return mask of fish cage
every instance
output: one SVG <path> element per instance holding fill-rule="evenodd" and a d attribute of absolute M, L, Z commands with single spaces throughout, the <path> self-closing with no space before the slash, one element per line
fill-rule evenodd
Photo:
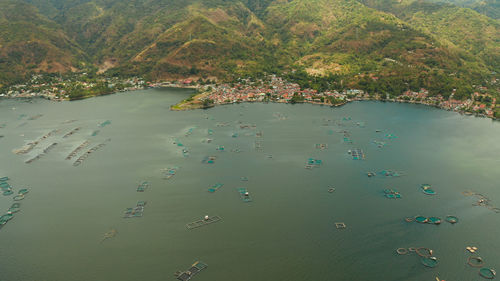
<path fill-rule="evenodd" d="M 384 196 L 389 199 L 399 199 L 401 198 L 401 194 L 396 190 L 392 189 L 384 189 Z"/>
<path fill-rule="evenodd" d="M 377 174 L 382 176 L 389 177 L 398 177 L 402 176 L 402 172 L 397 171 L 393 170 L 384 170 L 377 172 Z"/>
<path fill-rule="evenodd" d="M 240 195 L 241 200 L 245 202 L 245 203 L 252 202 L 252 199 L 249 192 L 248 192 L 247 188 L 237 188 L 238 192 Z"/>
<path fill-rule="evenodd" d="M 208 188 L 208 192 L 213 193 L 215 192 L 223 186 L 223 184 L 217 183 L 213 185 Z"/>
<path fill-rule="evenodd" d="M 437 258 L 433 257 L 423 257 L 421 260 L 421 262 L 424 266 L 432 268 L 436 267 L 438 263 Z"/>
<path fill-rule="evenodd" d="M 436 225 L 441 223 L 442 222 L 441 218 L 437 217 L 429 217 L 428 219 L 428 223 L 431 224 L 436 224 Z"/>
<path fill-rule="evenodd" d="M 496 271 L 493 269 L 484 267 L 479 270 L 479 275 L 484 278 L 489 279 L 494 279 L 496 275 Z"/>
<path fill-rule="evenodd" d="M 186 224 L 187 229 L 193 229 L 208 225 L 214 223 L 218 222 L 222 219 L 218 216 L 214 216 L 210 217 L 209 216 L 205 216 L 205 218 Z"/>
<path fill-rule="evenodd" d="M 469 256 L 468 261 L 467 259 L 467 264 L 468 264 L 472 267 L 483 267 L 484 263 L 484 261 L 481 257 L 475 256 Z"/>
<path fill-rule="evenodd" d="M 362 149 L 351 149 L 353 150 L 349 150 L 348 152 L 352 157 L 353 160 L 361 160 L 365 159 L 365 155 Z"/>
<path fill-rule="evenodd" d="M 448 215 L 445 220 L 450 223 L 453 224 L 457 223 L 460 220 L 455 216 Z"/>
<path fill-rule="evenodd" d="M 428 222 L 428 218 L 423 216 L 417 216 L 416 218 L 415 216 L 415 221 L 419 223 L 426 223 Z"/>
<path fill-rule="evenodd" d="M 214 164 L 217 158 L 216 156 L 206 156 L 202 161 L 203 164 Z"/>
<path fill-rule="evenodd" d="M 189 270 L 182 272 L 178 272 L 174 275 L 176 276 L 178 280 L 183 281 L 187 281 L 200 272 L 208 267 L 208 265 L 202 262 L 198 261 L 197 262 L 193 264 Z"/>
<path fill-rule="evenodd" d="M 150 186 L 149 182 L 146 181 L 142 182 L 142 183 L 138 185 L 137 190 L 137 192 L 143 192 Z"/>

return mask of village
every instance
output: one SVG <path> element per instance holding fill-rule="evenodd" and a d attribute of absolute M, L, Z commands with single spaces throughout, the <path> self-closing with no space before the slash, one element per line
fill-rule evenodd
<path fill-rule="evenodd" d="M 299 84 L 287 81 L 277 75 L 269 75 L 264 79 L 239 78 L 234 83 L 223 83 L 219 84 L 212 81 L 188 79 L 158 82 L 149 82 L 142 78 L 135 77 L 124 79 L 115 77 L 111 78 L 98 78 L 88 79 L 84 73 L 70 78 L 52 77 L 45 77 L 41 74 L 35 75 L 26 83 L 11 86 L 0 93 L 0 98 L 43 98 L 55 101 L 74 100 L 99 95 L 150 88 L 188 88 L 197 90 L 200 94 L 182 102 L 182 106 L 172 108 L 180 110 L 209 107 L 217 105 L 250 102 L 305 103 L 309 103 L 330 106 L 340 106 L 352 101 L 371 100 L 421 104 L 432 106 L 469 115 L 473 115 L 495 119 L 500 119 L 500 107 L 496 98 L 485 92 L 485 87 L 476 85 L 476 90 L 467 100 L 453 99 L 453 93 L 447 98 L 440 95 L 432 96 L 424 88 L 417 92 L 407 91 L 398 96 L 375 94 L 370 94 L 358 89 L 348 89 L 341 91 L 334 90 L 322 92 L 312 89 L 302 89 Z"/>
<path fill-rule="evenodd" d="M 285 81 L 281 78 L 272 74 L 266 83 L 262 80 L 252 81 L 249 79 L 239 79 L 239 83 L 229 84 L 223 84 L 216 86 L 210 85 L 210 94 L 203 97 L 210 104 L 216 105 L 247 102 L 263 102 L 296 103 L 302 102 L 332 106 L 340 106 L 352 101 L 369 100 L 377 100 L 421 104 L 432 106 L 469 115 L 474 115 L 496 119 L 500 117 L 497 106 L 496 99 L 490 95 L 480 93 L 481 88 L 468 99 L 464 100 L 457 100 L 453 98 L 453 92 L 448 99 L 440 95 L 434 96 L 430 96 L 427 90 L 421 89 L 419 92 L 407 91 L 396 97 L 384 96 L 379 94 L 375 95 L 370 95 L 362 90 L 354 89 L 345 90 L 341 92 L 335 91 L 320 92 L 310 89 L 302 89 L 298 84 Z"/>

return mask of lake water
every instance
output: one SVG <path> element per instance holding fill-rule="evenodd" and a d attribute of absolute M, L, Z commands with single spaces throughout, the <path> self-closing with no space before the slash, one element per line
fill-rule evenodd
<path fill-rule="evenodd" d="M 24 187 L 31 190 L 21 202 L 21 210 L 0 231 L 0 281 L 98 281 L 175 280 L 174 272 L 187 269 L 198 259 L 210 266 L 192 279 L 202 281 L 309 280 L 366 281 L 435 280 L 436 275 L 445 280 L 479 280 L 478 270 L 467 265 L 466 246 L 476 246 L 486 265 L 500 270 L 500 214 L 485 207 L 471 205 L 478 199 L 461 194 L 467 189 L 486 195 L 494 206 L 500 207 L 500 123 L 417 105 L 370 102 L 357 102 L 338 108 L 311 105 L 259 104 L 240 104 L 186 112 L 172 112 L 168 108 L 191 93 L 183 90 L 147 90 L 117 94 L 74 102 L 55 103 L 42 100 L 25 101 L 0 100 L 0 136 L 0 177 L 8 175 L 15 192 Z M 395 252 L 398 247 L 429 247 L 440 262 L 436 268 L 425 268 L 414 253 L 400 256 Z M 405 222 L 403 218 L 416 215 L 445 217 L 453 214 L 461 220 L 456 224 L 427 225 Z M 11 152 L 53 130 L 59 130 L 24 156 Z M 123 218 L 124 209 L 135 206 L 138 200 L 148 201 L 142 218 Z M 185 225 L 206 216 L 219 215 L 222 221 L 189 231 Z M 398 178 L 367 177 L 366 172 L 393 169 L 405 174 Z M 103 141 L 105 146 L 93 153 L 78 167 L 71 165 L 78 156 Z M 92 143 L 70 162 L 64 158 L 86 139 Z M 354 148 L 363 149 L 367 159 L 356 162 L 347 152 Z M 24 163 L 53 143 L 59 143 L 51 151 L 31 164 Z M 254 200 L 246 204 L 239 196 L 237 187 L 246 187 Z M 5 212 L 13 202 L 13 196 L 0 196 L 0 211 Z M 397 189 L 403 198 L 395 200 L 384 198 L 385 188 Z M 168 180 L 163 179 L 162 168 L 179 166 L 175 176 Z M 310 157 L 324 161 L 320 167 L 310 170 L 303 168 Z M 430 196 L 421 193 L 420 185 L 424 183 L 430 183 L 438 195 Z M 135 192 L 142 180 L 152 183 L 144 193 Z M 103 234 L 115 228 L 118 235 L 101 243 Z M 209 186 L 216 183 L 225 184 L 216 193 L 207 192 Z M 343 143 L 343 130 L 348 131 L 354 144 Z M 214 164 L 202 164 L 205 156 L 218 156 Z M 185 156 L 173 140 L 183 143 L 189 154 Z M 345 222 L 347 229 L 336 229 L 335 222 Z M 255 124 L 257 128 L 241 129 L 240 124 Z M 385 147 L 378 148 L 372 140 L 385 141 Z M 67 138 L 62 137 L 76 127 L 82 128 Z M 329 144 L 326 150 L 316 149 L 315 144 Z M 262 145 L 263 151 L 255 150 L 256 141 Z M 386 134 L 396 135 L 396 139 L 387 139 Z M 225 151 L 216 151 L 217 146 L 224 146 Z M 261 130 L 263 137 L 254 136 Z"/>

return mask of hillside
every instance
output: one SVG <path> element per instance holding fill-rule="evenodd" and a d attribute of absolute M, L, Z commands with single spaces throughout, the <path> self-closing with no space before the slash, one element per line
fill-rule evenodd
<path fill-rule="evenodd" d="M 409 85 L 414 88 L 434 85 L 456 87 L 474 81 L 482 81 L 494 71 L 499 72 L 500 59 L 499 22 L 468 9 L 448 4 L 417 1 L 365 0 L 361 2 L 353 0 L 242 0 L 169 0 L 26 0 L 31 4 L 23 4 L 18 1 L 0 0 L 2 43 L 2 60 L 0 64 L 0 83 L 21 79 L 25 73 L 42 71 L 63 72 L 80 69 L 87 71 L 99 70 L 107 75 L 142 76 L 152 80 L 158 80 L 187 77 L 218 77 L 225 80 L 247 75 L 260 75 L 264 72 L 280 72 L 294 69 L 303 70 L 310 75 L 336 77 L 332 83 L 343 81 L 354 86 L 378 87 L 382 84 L 399 84 L 393 91 L 398 91 Z M 7 73 L 8 68 L 17 69 L 14 73 Z M 18 9 L 23 12 L 15 13 L 11 9 Z"/>
<path fill-rule="evenodd" d="M 57 24 L 38 14 L 37 10 L 32 6 L 13 0 L 0 0 L 0 84 L 12 82 L 21 81 L 26 73 L 31 72 L 66 72 L 72 70 L 77 70 L 80 65 L 86 61 L 85 54 L 76 43 L 70 40 Z"/>

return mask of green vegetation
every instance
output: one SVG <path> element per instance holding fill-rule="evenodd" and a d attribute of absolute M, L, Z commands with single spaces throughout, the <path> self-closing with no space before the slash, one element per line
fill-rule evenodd
<path fill-rule="evenodd" d="M 480 85 L 500 71 L 500 25 L 498 21 L 469 9 L 448 4 L 408 0 L 292 0 L 288 1 L 268 0 L 166 0 L 30 0 L 26 3 L 14 0 L 0 0 L 0 84 L 7 85 L 24 81 L 34 73 L 67 73 L 71 71 L 86 72 L 94 76 L 100 75 L 122 77 L 140 76 L 152 81 L 190 78 L 206 80 L 216 76 L 219 80 L 233 81 L 239 77 L 263 78 L 268 73 L 277 73 L 299 83 L 303 88 L 311 88 L 320 91 L 335 89 L 358 88 L 373 93 L 384 93 L 395 95 L 407 90 L 428 89 L 431 94 L 450 95 L 456 88 L 455 97 L 464 98 L 472 91 L 471 85 Z M 90 88 L 67 90 L 71 97 L 80 98 L 105 89 L 103 85 Z M 459 5 L 470 7 L 473 2 Z"/>

